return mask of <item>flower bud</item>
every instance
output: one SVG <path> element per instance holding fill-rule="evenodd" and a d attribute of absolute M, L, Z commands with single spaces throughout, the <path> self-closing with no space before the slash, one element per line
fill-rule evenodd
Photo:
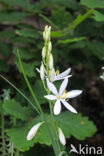
<path fill-rule="evenodd" d="M 53 57 L 51 53 L 50 52 L 49 59 L 49 68 L 52 69 L 53 67 Z"/>
<path fill-rule="evenodd" d="M 50 40 L 50 36 L 51 26 L 48 27 L 46 24 L 45 29 L 43 33 L 43 36 L 44 40 L 49 41 Z"/>
<path fill-rule="evenodd" d="M 39 122 L 39 123 L 32 127 L 28 133 L 27 138 L 28 141 L 33 139 L 33 138 L 36 134 L 39 128 L 43 123 L 44 122 Z"/>
<path fill-rule="evenodd" d="M 41 80 L 44 80 L 44 71 L 45 73 L 44 68 L 43 62 L 40 68 L 40 74 Z"/>
<path fill-rule="evenodd" d="M 64 135 L 61 129 L 62 128 L 58 128 L 59 136 L 60 143 L 65 146 L 66 142 L 65 136 Z"/>
<path fill-rule="evenodd" d="M 47 48 L 43 47 L 42 52 L 42 58 L 44 59 L 46 55 L 46 49 Z"/>
<path fill-rule="evenodd" d="M 52 49 L 52 45 L 51 41 L 49 41 L 48 46 L 48 50 L 50 53 Z"/>

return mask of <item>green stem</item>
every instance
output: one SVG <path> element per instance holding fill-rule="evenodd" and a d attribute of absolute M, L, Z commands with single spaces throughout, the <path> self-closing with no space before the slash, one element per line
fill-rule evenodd
<path fill-rule="evenodd" d="M 46 119 L 44 115 L 44 113 L 36 97 L 34 92 L 28 79 L 24 71 L 24 70 L 21 60 L 19 53 L 19 51 L 17 51 L 18 56 L 20 65 L 24 78 L 31 93 L 34 100 L 35 101 L 39 111 L 40 111 L 43 118 L 46 124 L 46 126 L 49 132 L 50 138 L 52 142 L 53 148 L 56 156 L 58 156 L 59 152 L 58 154 L 57 146 L 54 140 L 50 129 Z"/>
<path fill-rule="evenodd" d="M 1 113 L 1 130 L 2 144 L 2 156 L 5 156 L 6 154 L 6 146 L 5 139 L 5 135 L 4 128 L 5 130 L 4 125 L 5 127 L 4 121 L 5 123 L 4 119 L 4 115 L 5 114 Z"/>
<path fill-rule="evenodd" d="M 19 150 L 17 148 L 16 152 L 16 156 L 19 156 Z"/>

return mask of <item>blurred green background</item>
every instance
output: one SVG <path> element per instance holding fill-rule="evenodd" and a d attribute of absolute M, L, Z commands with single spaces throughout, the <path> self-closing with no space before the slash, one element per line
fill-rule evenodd
<path fill-rule="evenodd" d="M 41 50 L 44 44 L 42 33 L 44 29 L 45 25 L 51 25 L 52 29 L 51 37 L 52 39 L 52 53 L 54 57 L 54 66 L 62 71 L 69 67 L 72 67 L 72 78 L 70 78 L 69 89 L 82 89 L 84 94 L 70 102 L 83 116 L 88 116 L 89 119 L 93 121 L 97 128 L 97 132 L 95 134 L 96 128 L 92 124 L 92 130 L 87 129 L 88 124 L 85 129 L 86 133 L 81 136 L 73 132 L 67 140 L 67 151 L 71 143 L 77 146 L 80 143 L 84 145 L 87 144 L 97 146 L 103 146 L 104 135 L 104 126 L 103 122 L 104 118 L 104 82 L 99 77 L 102 73 L 101 68 L 104 64 L 104 0 L 16 0 L 0 0 L 0 73 L 3 75 L 14 84 L 26 95 L 33 101 L 33 100 L 28 90 L 21 72 L 17 56 L 17 49 L 19 49 L 25 72 L 31 83 L 39 101 L 42 105 L 43 109 L 48 113 L 47 102 L 43 97 L 46 93 L 43 90 L 39 76 L 35 69 L 35 68 L 40 66 L 41 62 Z M 21 137 L 28 132 L 23 129 L 28 129 L 28 125 L 24 124 L 29 123 L 38 115 L 33 111 L 31 107 L 20 94 L 19 94 L 8 84 L 0 77 L 0 93 L 1 97 L 0 102 L 0 121 L 1 125 L 0 138 L 0 149 L 2 156 L 6 155 L 9 156 L 13 148 L 15 156 L 29 156 L 35 155 L 44 156 L 49 156 L 53 155 L 51 147 L 43 145 L 51 144 L 47 141 L 42 143 L 39 140 L 29 143 Z M 2 130 L 3 126 L 4 127 L 4 143 L 2 137 Z M 69 113 L 72 118 L 77 122 L 74 123 L 78 124 L 78 120 Z M 6 153 L 3 154 L 3 149 L 5 143 Z M 82 131 L 79 125 L 78 134 Z M 31 148 L 36 142 L 42 144 L 41 145 L 37 144 Z M 90 135 L 90 138 L 86 137 Z"/>

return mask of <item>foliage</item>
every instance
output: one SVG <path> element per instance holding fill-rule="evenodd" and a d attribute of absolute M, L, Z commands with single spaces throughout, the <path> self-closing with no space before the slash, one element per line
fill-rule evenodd
<path fill-rule="evenodd" d="M 25 72 L 31 83 L 34 91 L 40 103 L 44 109 L 46 113 L 48 113 L 47 103 L 46 99 L 43 98 L 46 93 L 43 88 L 40 80 L 38 80 L 39 74 L 35 69 L 36 67 L 40 68 L 41 54 L 41 50 L 43 46 L 42 33 L 45 24 L 52 25 L 52 32 L 51 34 L 53 46 L 53 55 L 55 58 L 55 64 L 57 68 L 65 69 L 65 67 L 80 65 L 82 69 L 90 69 L 95 71 L 95 74 L 99 74 L 99 69 L 101 68 L 104 57 L 104 38 L 103 34 L 104 20 L 104 0 L 82 0 L 79 2 L 76 0 L 39 0 L 36 1 L 32 0 L 0 0 L 0 67 L 0 71 L 12 82 L 29 97 L 29 99 L 33 102 L 32 98 L 21 75 L 21 69 L 17 57 L 17 48 L 20 52 L 20 56 L 22 60 Z M 3 111 L 6 118 L 10 118 L 12 117 L 16 119 L 16 123 L 12 124 L 7 121 L 5 125 L 6 129 L 6 133 L 10 138 L 10 142 L 14 144 L 15 148 L 19 149 L 21 151 L 27 151 L 37 143 L 44 144 L 50 146 L 51 144 L 46 127 L 43 125 L 40 129 L 36 136 L 33 140 L 29 142 L 26 140 L 26 136 L 30 128 L 39 120 L 40 120 L 36 113 L 32 111 L 32 109 L 26 101 L 12 88 L 11 99 L 5 100 L 1 97 L 0 104 L 0 115 Z M 75 115 L 71 113 L 64 112 L 59 116 L 54 119 L 62 129 L 68 139 L 72 136 L 79 140 L 83 140 L 91 136 L 96 132 L 96 128 L 93 122 L 89 121 L 87 117 L 83 117 L 81 114 Z M 80 75 L 77 79 L 76 75 L 74 79 L 72 78 L 73 83 L 73 87 L 80 85 L 81 88 L 84 88 Z M 7 84 L 2 81 L 1 86 L 3 90 Z M 47 119 L 49 117 L 47 114 Z"/>
<path fill-rule="evenodd" d="M 59 127 L 61 127 L 65 135 L 65 137 L 70 138 L 71 134 L 72 135 L 76 138 L 80 140 L 84 140 L 87 137 L 91 136 L 96 132 L 96 128 L 93 122 L 89 121 L 87 117 L 82 117 L 81 114 L 76 115 L 72 115 L 74 114 L 67 112 L 62 113 L 57 117 L 55 117 L 56 122 Z M 43 124 L 40 128 L 38 132 L 33 140 L 28 142 L 26 139 L 27 134 L 30 128 L 40 121 L 43 121 L 38 118 L 40 117 L 36 117 L 34 121 L 29 122 L 20 127 L 21 126 L 7 130 L 7 133 L 10 138 L 11 142 L 13 142 L 15 147 L 19 149 L 20 151 L 24 151 L 30 149 L 28 148 L 32 146 L 36 143 L 44 144 L 50 146 L 51 144 L 51 140 L 50 140 L 47 128 L 45 124 Z M 50 121 L 49 120 L 50 126 L 51 130 L 52 128 L 52 126 Z M 47 116 L 48 121 L 50 117 L 47 114 Z M 20 145 L 20 141 L 21 139 L 21 143 Z M 76 130 L 77 128 L 77 132 Z M 81 134 L 80 132 L 81 130 Z"/>

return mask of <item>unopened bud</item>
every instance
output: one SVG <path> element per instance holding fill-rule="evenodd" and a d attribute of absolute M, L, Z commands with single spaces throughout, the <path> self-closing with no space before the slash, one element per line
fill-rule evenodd
<path fill-rule="evenodd" d="M 43 123 L 44 122 L 39 122 L 39 123 L 32 127 L 29 132 L 27 136 L 27 139 L 28 141 L 33 139 L 33 138 L 36 134 L 39 128 Z"/>
<path fill-rule="evenodd" d="M 44 40 L 49 41 L 50 40 L 50 36 L 51 26 L 48 27 L 46 24 L 45 29 L 43 33 L 43 36 Z"/>
<path fill-rule="evenodd" d="M 44 71 L 45 73 L 44 69 L 44 65 L 42 64 L 40 68 L 40 74 L 41 80 L 44 80 Z"/>
<path fill-rule="evenodd" d="M 44 46 L 42 50 L 42 54 L 43 60 L 45 58 L 46 54 L 46 48 Z"/>
<path fill-rule="evenodd" d="M 53 67 L 53 57 L 51 53 L 50 52 L 49 59 L 49 68 L 52 69 Z"/>
<path fill-rule="evenodd" d="M 65 146 L 66 142 L 65 136 L 64 135 L 61 129 L 62 128 L 58 128 L 59 136 L 60 143 Z"/>
<path fill-rule="evenodd" d="M 48 46 L 48 50 L 50 53 L 52 49 L 52 45 L 51 41 L 49 41 Z"/>

